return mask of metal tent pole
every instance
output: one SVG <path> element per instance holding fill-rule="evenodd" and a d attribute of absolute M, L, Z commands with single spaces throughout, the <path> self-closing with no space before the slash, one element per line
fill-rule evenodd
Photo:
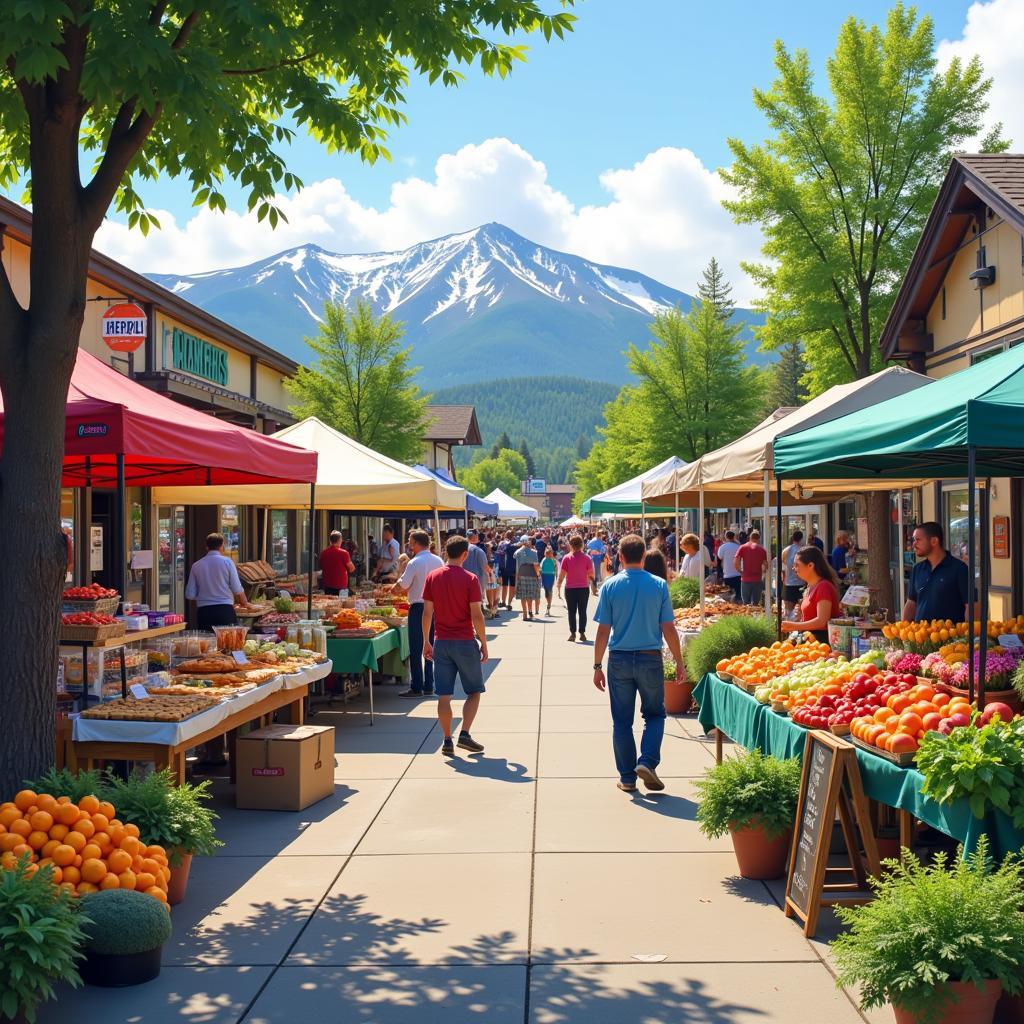
<path fill-rule="evenodd" d="M 991 478 L 986 478 L 985 487 L 981 494 L 980 523 L 981 530 L 980 545 L 980 599 L 979 663 L 977 685 L 977 705 L 979 710 L 984 709 L 986 698 L 986 674 L 987 660 L 989 604 L 988 596 L 990 579 L 989 545 L 990 494 Z"/>
<path fill-rule="evenodd" d="M 115 560 L 114 583 L 120 593 L 122 602 L 126 601 L 127 574 L 126 561 L 126 499 L 125 458 L 123 453 L 118 453 L 116 457 L 116 508 L 114 517 L 115 529 L 115 540 L 113 552 Z"/>
<path fill-rule="evenodd" d="M 973 703 L 976 695 L 976 680 L 974 662 L 974 651 L 975 647 L 974 626 L 976 564 L 975 549 L 976 481 L 976 448 L 972 444 L 968 449 L 968 555 L 969 597 L 967 609 L 968 657 L 968 681 L 969 701 Z"/>
<path fill-rule="evenodd" d="M 769 471 L 765 470 L 763 478 L 763 508 L 764 540 L 768 549 L 768 564 L 769 570 L 766 577 L 764 600 L 765 614 L 770 617 L 771 611 L 771 575 L 770 571 L 771 559 L 771 545 L 770 540 L 771 536 L 770 523 L 770 494 Z M 781 515 L 779 519 L 778 535 L 780 539 L 777 555 L 781 560 Z"/>
<path fill-rule="evenodd" d="M 897 570 L 898 584 L 899 616 L 893 615 L 897 622 L 902 615 L 902 610 L 906 602 L 906 583 L 904 571 L 904 529 L 903 506 L 903 492 L 901 488 L 897 493 L 897 527 L 898 531 L 897 550 Z"/>
<path fill-rule="evenodd" d="M 674 511 L 675 559 L 677 571 L 682 562 L 679 556 L 680 545 L 679 522 L 679 517 L 680 513 L 679 506 L 679 497 L 677 491 L 674 496 Z"/>
<path fill-rule="evenodd" d="M 776 505 L 777 527 L 777 548 L 778 552 L 776 578 L 776 605 L 778 638 L 782 640 L 782 629 L 781 631 L 783 596 L 783 568 L 782 547 L 783 543 L 782 512 L 782 480 L 776 476 Z"/>
<path fill-rule="evenodd" d="M 437 549 L 436 554 L 444 560 L 441 547 L 441 540 L 440 521 L 438 511 L 435 507 L 434 512 L 435 540 Z"/>
<path fill-rule="evenodd" d="M 307 580 L 307 618 L 312 620 L 312 605 L 314 572 L 313 563 L 315 543 L 315 482 L 310 482 L 309 522 Z"/>
<path fill-rule="evenodd" d="M 703 481 L 699 486 L 699 518 L 697 531 L 699 546 L 698 551 L 703 551 L 703 530 L 705 511 L 704 490 Z M 705 623 L 705 598 L 706 592 L 703 559 L 702 556 L 700 561 L 699 582 L 700 610 L 700 625 L 703 630 Z"/>

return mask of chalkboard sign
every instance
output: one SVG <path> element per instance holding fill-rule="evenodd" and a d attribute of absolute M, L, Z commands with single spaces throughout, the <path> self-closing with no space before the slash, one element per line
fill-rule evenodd
<path fill-rule="evenodd" d="M 791 849 L 785 897 L 785 916 L 796 915 L 804 921 L 804 933 L 810 937 L 815 933 L 821 906 L 838 902 L 855 903 L 864 899 L 850 896 L 832 897 L 832 893 L 856 894 L 864 889 L 868 872 L 876 876 L 879 870 L 877 849 L 853 746 L 830 733 L 815 730 L 808 733 L 804 754 L 801 788 L 796 817 L 795 836 Z M 849 867 L 828 867 L 833 828 L 838 811 L 849 860 Z"/>

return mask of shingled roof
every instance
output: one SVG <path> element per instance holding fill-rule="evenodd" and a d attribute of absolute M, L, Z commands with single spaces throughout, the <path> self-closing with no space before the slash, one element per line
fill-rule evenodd
<path fill-rule="evenodd" d="M 426 440 L 430 442 L 441 442 L 477 446 L 483 444 L 474 405 L 429 405 L 426 410 L 427 418 Z"/>

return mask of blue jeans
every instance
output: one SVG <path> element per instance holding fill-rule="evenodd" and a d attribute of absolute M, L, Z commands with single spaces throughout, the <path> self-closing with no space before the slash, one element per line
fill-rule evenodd
<path fill-rule="evenodd" d="M 408 619 L 408 627 L 410 658 L 410 670 L 411 688 L 413 692 L 431 694 L 434 689 L 434 663 L 423 658 L 423 641 L 422 622 L 424 607 L 423 601 L 410 604 Z M 431 622 L 430 641 L 434 640 L 433 622 Z"/>
<path fill-rule="evenodd" d="M 665 719 L 663 659 L 660 652 L 655 653 L 635 651 L 610 651 L 607 678 L 613 725 L 613 746 L 617 770 L 623 783 L 635 784 L 637 777 L 635 769 L 638 763 L 655 770 L 659 764 Z M 639 760 L 633 733 L 636 697 L 638 693 L 644 725 Z"/>

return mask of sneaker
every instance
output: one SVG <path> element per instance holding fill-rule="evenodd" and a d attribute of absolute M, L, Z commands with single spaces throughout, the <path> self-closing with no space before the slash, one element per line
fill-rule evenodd
<path fill-rule="evenodd" d="M 450 757 L 453 757 L 455 753 L 453 741 L 450 736 L 444 738 L 441 750 L 442 755 Z"/>
<path fill-rule="evenodd" d="M 643 782 L 647 790 L 654 791 L 660 791 L 665 789 L 665 785 L 660 779 L 652 768 L 638 763 L 636 769 L 636 773 Z"/>
<path fill-rule="evenodd" d="M 482 753 L 485 749 L 483 745 L 472 739 L 469 733 L 461 731 L 457 745 L 461 748 L 476 753 Z"/>
<path fill-rule="evenodd" d="M 425 695 L 423 692 L 410 689 L 402 691 L 398 694 L 399 697 L 413 699 L 419 698 Z"/>
<path fill-rule="evenodd" d="M 638 787 L 633 783 L 627 783 L 620 781 L 617 784 L 617 788 L 626 793 L 635 793 Z"/>
<path fill-rule="evenodd" d="M 576 640 L 576 635 L 575 633 L 571 633 L 568 638 L 568 642 L 575 642 Z"/>

